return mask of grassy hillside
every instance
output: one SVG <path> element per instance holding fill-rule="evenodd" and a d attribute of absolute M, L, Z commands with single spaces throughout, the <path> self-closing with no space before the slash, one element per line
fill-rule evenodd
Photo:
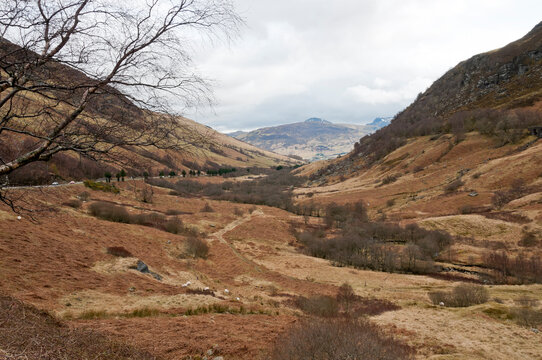
<path fill-rule="evenodd" d="M 280 165 L 291 165 L 299 162 L 284 156 L 266 151 L 227 136 L 189 119 L 179 116 L 172 116 L 143 109 L 112 87 L 106 87 L 92 96 L 86 109 L 66 131 L 65 142 L 95 143 L 95 148 L 104 153 L 95 153 L 81 156 L 69 152 L 56 154 L 48 163 L 37 163 L 26 166 L 10 174 L 10 184 L 35 184 L 49 182 L 53 179 L 79 179 L 87 177 L 102 177 L 105 171 L 115 173 L 123 168 L 131 175 L 156 174 L 160 171 L 203 170 L 224 167 L 274 167 Z M 78 102 L 83 95 L 83 90 L 77 90 L 86 87 L 94 82 L 77 69 L 52 61 L 32 74 L 34 83 L 55 84 L 58 88 L 22 93 L 13 100 L 9 108 L 29 116 L 11 119 L 10 129 L 0 132 L 0 159 L 7 163 L 35 147 L 37 139 L 44 138 L 59 121 L 64 111 Z M 25 63 L 31 62 L 36 55 L 0 38 L 0 65 L 12 66 L 18 62 Z M 110 149 L 117 139 L 124 136 L 134 141 Z M 141 145 L 147 137 L 152 141 L 152 137 L 158 138 L 156 146 Z M 34 139 L 23 133 L 29 130 L 35 134 Z M 5 73 L 0 72 L 0 77 L 5 78 Z"/>
<path fill-rule="evenodd" d="M 500 145 L 516 142 L 528 134 L 528 127 L 542 124 L 540 113 L 542 86 L 540 79 L 542 72 L 542 26 L 540 23 L 524 37 L 497 50 L 477 55 L 459 64 L 436 81 L 407 108 L 395 116 L 390 125 L 370 135 L 363 137 L 356 145 L 350 157 L 362 157 L 370 164 L 381 159 L 392 151 L 405 144 L 407 139 L 411 137 L 452 133 L 460 140 L 465 132 L 476 131 L 499 140 Z"/>

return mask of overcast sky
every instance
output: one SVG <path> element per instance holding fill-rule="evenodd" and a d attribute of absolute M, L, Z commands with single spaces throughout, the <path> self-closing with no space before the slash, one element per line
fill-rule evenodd
<path fill-rule="evenodd" d="M 202 110 L 188 115 L 197 121 L 224 132 L 257 128 L 301 121 L 311 117 L 319 117 L 338 123 L 367 123 L 380 116 L 392 116 L 412 102 L 416 96 L 457 63 L 478 53 L 501 47 L 521 37 L 542 20 L 542 0 L 266 0 L 235 0 L 237 10 L 246 22 L 238 37 L 230 44 L 215 42 L 213 46 L 197 49 L 195 60 L 200 72 L 205 76 L 214 80 L 214 90 L 217 103 L 212 112 Z"/>

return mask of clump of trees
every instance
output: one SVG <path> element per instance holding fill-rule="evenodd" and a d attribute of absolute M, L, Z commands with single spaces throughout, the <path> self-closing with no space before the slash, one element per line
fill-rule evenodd
<path fill-rule="evenodd" d="M 378 315 L 387 311 L 392 311 L 400 309 L 398 305 L 386 300 L 370 298 L 366 298 L 356 295 L 351 285 L 344 283 L 338 289 L 336 296 L 322 295 L 315 295 L 307 297 L 301 296 L 294 299 L 294 305 L 309 315 L 328 318 L 339 317 L 346 317 L 357 318 L 357 317 Z"/>
<path fill-rule="evenodd" d="M 483 262 L 485 266 L 492 270 L 494 279 L 497 283 L 508 284 L 542 283 L 542 261 L 538 253 L 532 253 L 520 252 L 514 257 L 509 256 L 505 251 L 489 251 L 483 257 Z"/>
<path fill-rule="evenodd" d="M 299 233 L 295 231 L 295 236 L 304 247 L 304 251 L 312 256 L 328 259 L 340 266 L 351 266 L 359 268 L 390 272 L 431 273 L 438 271 L 434 261 L 442 251 L 452 244 L 452 238 L 449 234 L 442 231 L 422 229 L 414 223 L 403 227 L 390 223 L 369 221 L 365 208 L 362 202 L 342 206 L 337 204 L 329 204 L 325 211 L 325 223 L 327 228 L 336 227 L 335 233 L 331 236 L 321 229 Z"/>
<path fill-rule="evenodd" d="M 98 218 L 109 221 L 130 224 L 135 224 L 154 228 L 174 234 L 181 234 L 193 236 L 199 235 L 192 229 L 185 226 L 181 219 L 175 216 L 166 216 L 160 213 L 152 212 L 136 214 L 129 213 L 124 206 L 104 201 L 98 201 L 91 203 L 88 209 L 90 214 Z"/>
<path fill-rule="evenodd" d="M 272 206 L 294 212 L 299 210 L 292 200 L 293 189 L 306 181 L 306 178 L 296 176 L 290 173 L 289 168 L 277 171 L 273 171 L 267 176 L 260 179 L 240 182 L 225 181 L 221 184 L 205 183 L 193 180 L 181 180 L 174 184 L 165 180 L 155 179 L 149 179 L 150 184 L 171 189 L 176 193 L 185 196 L 207 196 L 216 200 L 224 200 L 241 203 Z"/>
<path fill-rule="evenodd" d="M 238 170 L 235 168 L 220 168 L 218 169 L 210 169 L 206 171 L 207 175 L 210 176 L 220 176 L 235 172 Z"/>

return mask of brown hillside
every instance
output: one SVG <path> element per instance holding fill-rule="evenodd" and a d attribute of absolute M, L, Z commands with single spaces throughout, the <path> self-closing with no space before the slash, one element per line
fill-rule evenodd
<path fill-rule="evenodd" d="M 540 111 L 542 96 L 542 26 L 540 23 L 524 37 L 500 49 L 477 55 L 459 64 L 436 81 L 409 106 L 397 115 L 388 126 L 371 135 L 363 137 L 355 146 L 349 157 L 340 162 L 347 165 L 352 159 L 363 158 L 367 166 L 374 163 L 406 143 L 407 139 L 419 136 L 453 133 L 460 140 L 465 132 L 476 131 L 499 140 L 499 145 L 517 142 L 528 134 L 528 128 L 532 126 L 542 126 Z M 356 172 L 355 168 L 343 166 L 342 174 Z M 327 172 L 337 172 L 339 167 L 331 165 Z"/>
<path fill-rule="evenodd" d="M 54 178 L 77 179 L 88 177 L 102 177 L 105 171 L 115 172 L 123 168 L 133 175 L 140 175 L 145 171 L 154 175 L 161 171 L 202 170 L 223 167 L 271 167 L 279 165 L 291 165 L 299 162 L 288 157 L 270 152 L 227 136 L 187 118 L 156 113 L 140 108 L 116 89 L 108 86 L 92 96 L 88 106 L 70 130 L 77 134 L 86 134 L 97 143 L 96 148 L 103 150 L 115 143 L 115 139 L 128 133 L 137 140 L 137 132 L 152 133 L 152 123 L 162 121 L 168 124 L 168 136 L 158 147 L 122 145 L 97 158 L 86 158 L 69 152 L 54 155 L 48 164 L 37 163 L 26 166 L 10 174 L 10 183 L 15 184 L 33 184 L 49 182 Z M 52 89 L 46 88 L 37 92 L 20 95 L 14 100 L 12 106 L 21 108 L 23 112 L 34 113 L 32 120 L 15 119 L 13 123 L 14 131 L 5 130 L 0 133 L 0 160 L 8 162 L 35 147 L 35 140 L 19 133 L 29 129 L 39 136 L 46 136 L 66 108 L 79 101 L 84 88 L 95 82 L 76 69 L 60 63 L 52 61 L 32 74 L 33 83 L 55 84 L 58 88 Z M 36 55 L 0 38 L 0 64 L 4 69 L 32 61 Z M 50 107 L 46 112 L 39 109 L 45 105 Z M 0 72 L 0 78 L 5 77 L 5 73 Z"/>
<path fill-rule="evenodd" d="M 335 295 L 339 286 L 346 282 L 351 284 L 356 294 L 376 304 L 385 299 L 394 306 L 383 313 L 368 316 L 372 322 L 380 324 L 385 332 L 401 339 L 415 349 L 417 359 L 440 358 L 445 353 L 451 358 L 488 359 L 537 359 L 542 349 L 539 335 L 515 323 L 486 315 L 513 305 L 520 289 L 523 295 L 540 298 L 542 291 L 541 285 L 495 285 L 487 288 L 491 296 L 499 301 L 460 309 L 433 306 L 426 295 L 429 291 L 449 289 L 459 284 L 455 278 L 380 272 L 333 266 L 329 261 L 304 255 L 289 226 L 304 226 L 305 218 L 275 208 L 171 195 L 164 189 L 155 187 L 153 204 L 137 201 L 133 187 L 142 186 L 140 181 L 128 181 L 119 185 L 121 192 L 117 195 L 87 189 L 78 184 L 65 186 L 13 191 L 24 192 L 34 205 L 47 205 L 49 211 L 41 212 L 37 222 L 20 219 L 5 206 L 0 208 L 0 268 L 2 272 L 1 291 L 55 315 L 59 323 L 66 323 L 73 329 L 89 329 L 103 333 L 115 343 L 122 342 L 165 359 L 184 359 L 202 357 L 210 350 L 226 359 L 267 359 L 276 338 L 305 317 L 293 301 L 298 296 Z M 191 233 L 172 234 L 161 229 L 142 225 L 121 223 L 98 219 L 90 214 L 90 206 L 99 200 L 124 207 L 129 214 L 161 214 L 167 218 L 178 217 L 186 227 L 195 229 L 210 247 L 207 258 L 194 258 L 185 254 Z M 385 198 L 367 196 L 375 191 L 374 186 L 353 185 L 342 193 L 343 201 L 363 196 L 371 202 L 369 209 L 378 208 Z M 397 198 L 403 187 L 418 182 L 409 175 L 381 190 Z M 0 353 L 24 353 L 24 343 L 33 340 L 24 331 L 20 337 L 22 345 L 14 342 L 9 348 L 0 341 Z M 423 201 L 411 204 L 405 194 L 391 208 L 390 215 L 405 205 L 404 213 L 415 213 L 414 206 L 424 205 Z M 427 213 L 424 217 L 428 227 L 461 229 L 445 218 L 430 218 Z M 537 211 L 529 197 L 503 210 Z M 91 194 L 79 209 L 65 205 L 85 190 Z M 314 195 L 314 199 L 334 198 L 342 189 L 329 187 Z M 136 270 L 138 260 L 142 260 L 151 271 L 161 276 L 161 280 Z M 493 219 L 496 225 L 503 224 L 510 235 L 520 230 L 513 224 Z M 460 243 L 452 249 L 452 256 L 466 254 L 468 246 Z M 72 330 L 73 342 L 85 341 L 87 332 Z M 309 218 L 307 226 L 319 226 L 321 219 Z M 15 318 L 14 326 L 25 330 L 23 319 Z M 412 153 L 423 144 L 413 142 L 408 149 Z M 0 338 L 5 339 L 8 329 L 0 328 Z M 471 214 L 470 224 L 479 224 L 478 218 Z M 214 212 L 201 211 L 207 202 Z M 123 252 L 112 253 L 108 248 L 124 248 Z M 197 180 L 218 182 L 224 179 L 213 178 Z M 468 139 L 465 145 L 480 140 Z M 439 164 L 432 171 L 439 173 Z M 431 178 L 429 171 L 424 177 Z"/>

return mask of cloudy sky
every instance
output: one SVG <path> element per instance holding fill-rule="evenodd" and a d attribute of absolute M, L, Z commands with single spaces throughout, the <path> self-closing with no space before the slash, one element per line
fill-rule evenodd
<path fill-rule="evenodd" d="M 245 130 L 305 120 L 310 117 L 321 117 L 333 122 L 364 124 L 379 116 L 392 116 L 409 104 L 436 79 L 460 61 L 478 53 L 498 48 L 521 37 L 542 20 L 542 0 L 264 0 L 235 0 L 237 10 L 246 22 L 238 37 L 230 44 L 219 42 L 196 50 L 195 60 L 201 73 L 214 81 L 214 90 L 217 103 L 212 111 L 201 110 L 187 115 L 198 121 L 221 131 Z"/>

